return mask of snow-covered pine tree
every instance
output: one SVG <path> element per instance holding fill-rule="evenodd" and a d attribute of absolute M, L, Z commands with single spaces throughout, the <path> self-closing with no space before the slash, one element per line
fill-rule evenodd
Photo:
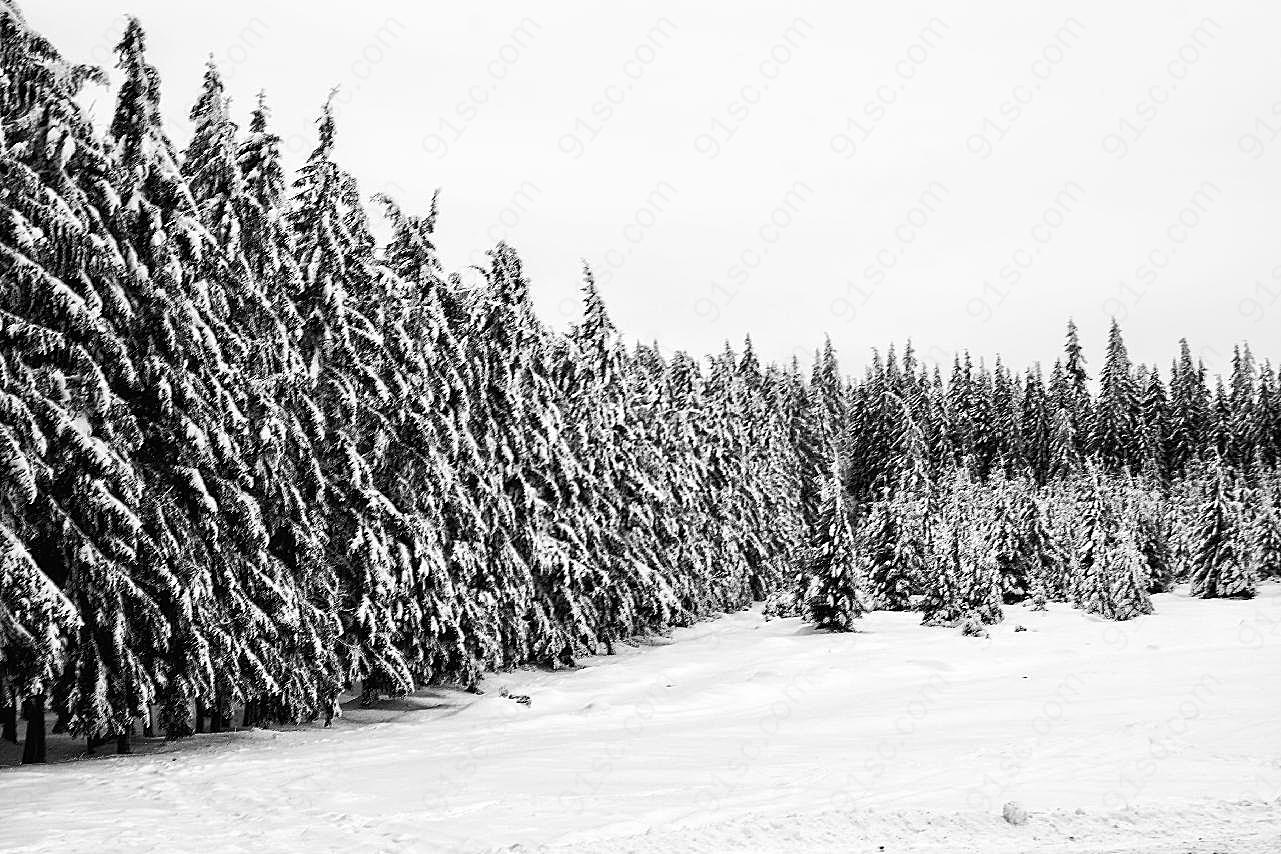
<path fill-rule="evenodd" d="M 1209 454 L 1224 458 L 1233 446 L 1233 415 L 1230 401 L 1221 376 L 1216 376 L 1215 387 L 1210 407 L 1209 423 L 1207 440 L 1210 446 Z"/>
<path fill-rule="evenodd" d="M 754 459 L 759 460 L 762 502 L 759 517 L 765 521 L 761 538 L 764 551 L 762 569 L 756 573 L 756 597 L 762 600 L 774 592 L 795 570 L 798 555 L 808 538 L 805 519 L 801 509 L 801 458 L 798 454 L 787 415 L 792 390 L 787 374 L 776 365 L 770 364 L 763 371 L 756 392 L 758 409 L 764 417 Z"/>
<path fill-rule="evenodd" d="M 697 520 L 699 538 L 709 551 L 712 567 L 711 576 L 707 581 L 707 595 L 715 610 L 734 610 L 746 606 L 751 599 L 742 516 L 745 484 L 742 478 L 740 449 L 742 428 L 735 419 L 741 414 L 741 395 L 737 375 L 737 359 L 727 345 L 723 353 L 710 357 L 708 375 L 701 385 L 701 418 L 693 424 L 703 474 L 701 507 Z"/>
<path fill-rule="evenodd" d="M 390 439 L 373 467 L 374 484 L 400 511 L 388 521 L 397 554 L 393 611 L 399 650 L 417 684 L 449 682 L 475 686 L 483 668 L 499 661 L 497 614 L 490 599 L 473 586 L 484 573 L 476 510 L 464 479 L 475 478 L 482 465 L 475 444 L 468 439 L 462 417 L 470 392 L 463 351 L 446 317 L 441 291 L 447 287 L 433 241 L 436 199 L 425 216 L 406 214 L 392 198 L 378 196 L 393 232 L 377 267 L 378 283 L 375 292 L 383 299 L 375 321 L 384 351 L 382 374 L 390 399 L 385 421 Z"/>
<path fill-rule="evenodd" d="M 842 453 L 849 402 L 838 359 L 830 338 L 825 336 L 823 348 L 816 352 L 809 386 L 815 409 L 814 416 L 818 446 L 824 455 L 832 448 Z M 827 471 L 824 463 L 824 472 L 820 483 L 826 483 Z"/>
<path fill-rule="evenodd" d="M 571 447 L 590 475 L 584 500 L 590 503 L 585 514 L 586 554 L 603 563 L 613 586 L 597 592 L 604 615 L 602 641 L 610 652 L 619 637 L 659 629 L 676 621 L 680 606 L 672 589 L 674 570 L 667 552 L 658 543 L 656 519 L 667 499 L 647 471 L 652 454 L 644 424 L 631 419 L 634 376 L 627 370 L 626 355 L 589 267 L 584 264 L 583 319 L 570 333 L 571 352 L 561 359 L 561 385 L 569 401 Z"/>
<path fill-rule="evenodd" d="M 1040 366 L 1036 365 L 1035 369 L 1029 369 L 1026 374 L 1020 416 L 1021 442 L 1028 468 L 1035 484 L 1041 487 L 1050 478 L 1054 431 L 1053 415 L 1043 382 Z"/>
<path fill-rule="evenodd" d="M 912 598 L 925 569 L 924 541 L 914 529 L 914 520 L 910 514 L 910 504 L 918 500 L 912 493 L 899 492 L 874 503 L 862 526 L 858 540 L 866 562 L 868 591 L 871 599 L 880 609 L 897 611 L 908 610 L 912 607 Z"/>
<path fill-rule="evenodd" d="M 338 582 L 327 552 L 327 497 L 320 456 L 326 427 L 317 395 L 317 379 L 311 375 L 298 342 L 302 326 L 295 302 L 303 281 L 294 253 L 293 236 L 286 219 L 285 179 L 279 152 L 280 138 L 271 131 L 265 97 L 260 94 L 245 138 L 239 144 L 236 157 L 242 180 L 237 206 L 239 238 L 237 252 L 268 307 L 249 353 L 257 367 L 247 385 L 260 410 L 256 435 L 249 437 L 254 471 L 254 488 L 268 533 L 268 552 L 287 569 L 295 591 L 296 623 L 279 627 L 278 643 L 284 672 L 277 678 L 277 690 L 265 698 L 246 701 L 246 725 L 272 720 L 294 723 L 324 713 L 341 686 L 342 674 L 336 655 L 336 639 L 342 630 L 336 598 Z"/>
<path fill-rule="evenodd" d="M 594 591 L 607 590 L 611 582 L 599 562 L 588 559 L 583 546 L 586 507 L 580 499 L 586 474 L 570 450 L 562 417 L 563 401 L 552 380 L 556 372 L 547 331 L 535 315 L 520 259 L 510 246 L 500 243 L 492 252 L 487 286 L 475 308 L 469 345 L 478 365 L 481 389 L 472 403 L 473 436 L 487 453 L 497 492 L 486 509 L 490 562 L 501 578 L 494 585 L 504 601 L 504 645 L 517 659 L 556 666 L 572 663 L 578 653 L 595 649 L 601 620 L 607 618 Z"/>
<path fill-rule="evenodd" d="M 1067 409 L 1057 406 L 1054 412 L 1053 432 L 1052 432 L 1048 467 L 1049 475 L 1048 480 L 1061 482 L 1070 479 L 1080 466 L 1080 458 L 1076 450 L 1078 441 L 1073 429 L 1071 412 Z"/>
<path fill-rule="evenodd" d="M 1027 470 L 1028 461 L 1023 441 L 1021 423 L 1021 405 L 1024 393 L 1017 380 L 998 357 L 994 371 L 991 421 L 993 426 L 991 452 L 997 465 L 1008 478 Z"/>
<path fill-rule="evenodd" d="M 1234 348 L 1229 398 L 1230 415 L 1228 419 L 1229 436 L 1226 449 L 1225 464 L 1244 475 L 1248 483 L 1253 482 L 1255 454 L 1258 445 L 1257 424 L 1255 416 L 1256 368 L 1253 356 L 1248 346 L 1243 347 L 1239 345 Z"/>
<path fill-rule="evenodd" d="M 1147 578 L 1149 574 L 1145 559 L 1140 551 L 1133 526 L 1123 524 L 1120 534 L 1109 546 L 1109 552 L 1105 559 L 1111 579 L 1111 619 L 1122 621 L 1153 613 L 1153 606 L 1148 593 Z"/>
<path fill-rule="evenodd" d="M 1263 579 L 1281 578 L 1281 481 L 1274 476 L 1274 482 L 1270 487 L 1262 485 L 1256 494 L 1256 510 L 1254 528 L 1254 549 L 1258 559 L 1259 577 Z"/>
<path fill-rule="evenodd" d="M 1161 543 L 1143 539 L 1146 532 L 1141 523 L 1144 517 L 1146 494 L 1136 485 L 1132 476 L 1126 475 L 1124 481 L 1116 485 L 1111 495 L 1117 526 L 1114 537 L 1109 542 L 1105 561 L 1111 580 L 1110 594 L 1113 619 L 1123 620 L 1154 613 L 1148 591 L 1165 583 L 1160 564 L 1163 556 L 1159 552 Z"/>
<path fill-rule="evenodd" d="M 666 540 L 678 570 L 676 585 L 678 597 L 690 614 L 704 615 L 724 607 L 717 595 L 718 562 L 722 560 L 714 539 L 707 536 L 708 508 L 715 499 L 707 480 L 708 470 L 703 454 L 706 444 L 702 438 L 702 426 L 706 420 L 702 377 L 696 362 L 683 352 L 677 352 L 665 366 L 660 360 L 653 368 L 653 399 L 647 411 L 663 428 L 656 438 L 662 454 L 664 476 L 676 510 L 666 527 Z"/>
<path fill-rule="evenodd" d="M 760 601 L 778 587 L 795 550 L 800 547 L 801 526 L 795 512 L 796 494 L 794 475 L 798 464 L 791 457 L 783 426 L 777 390 L 778 379 L 775 371 L 762 369 L 749 335 L 735 369 L 734 382 L 738 389 L 740 413 L 734 423 L 739 432 L 740 504 L 741 546 L 750 574 L 748 580 L 751 598 Z"/>
<path fill-rule="evenodd" d="M 1026 504 L 1026 486 L 1016 481 L 1010 481 L 1001 473 L 996 473 L 988 483 L 993 492 L 993 505 L 995 517 L 991 524 L 992 539 L 989 545 L 1000 576 L 1001 597 L 1005 604 L 1015 604 L 1028 598 L 1031 581 L 1031 544 L 1025 542 L 1026 521 L 1020 507 Z"/>
<path fill-rule="evenodd" d="M 1262 463 L 1268 469 L 1275 470 L 1281 467 L 1281 388 L 1277 384 L 1273 368 L 1270 362 L 1265 361 L 1260 371 L 1254 429 Z"/>
<path fill-rule="evenodd" d="M 1075 441 L 1075 453 L 1078 458 L 1084 458 L 1090 455 L 1094 427 L 1092 403 L 1089 390 L 1089 377 L 1086 371 L 1086 361 L 1079 340 L 1078 330 L 1073 320 L 1069 318 L 1066 331 L 1063 364 L 1064 385 L 1056 402 L 1067 409 L 1071 422 L 1071 431 Z"/>
<path fill-rule="evenodd" d="M 971 471 L 976 480 L 983 481 L 989 476 L 997 462 L 996 448 L 1001 427 L 995 422 L 994 405 L 994 378 L 981 358 L 978 368 L 973 376 L 968 401 L 970 408 L 969 416 L 972 432 L 972 444 Z"/>
<path fill-rule="evenodd" d="M 1133 471 L 1136 467 L 1139 424 L 1139 393 L 1131 364 L 1118 323 L 1113 319 L 1109 333 L 1107 354 L 1103 370 L 1100 376 L 1100 392 L 1094 410 L 1091 448 L 1098 457 L 1105 472 Z"/>
<path fill-rule="evenodd" d="M 1169 477 L 1170 469 L 1169 451 L 1170 437 L 1168 397 L 1157 367 L 1153 367 L 1144 386 L 1139 406 L 1140 424 L 1136 453 L 1136 465 L 1139 471 L 1151 473 L 1164 482 Z"/>
<path fill-rule="evenodd" d="M 1115 617 L 1116 611 L 1113 600 L 1111 562 L 1117 537 L 1118 523 L 1113 505 L 1107 492 L 1107 482 L 1092 463 L 1080 479 L 1077 507 L 1079 518 L 1078 534 L 1073 557 L 1073 568 L 1075 577 L 1074 602 L 1082 610 L 1110 619 Z"/>
<path fill-rule="evenodd" d="M 290 258 L 290 243 L 278 215 L 282 189 L 279 184 L 259 179 L 251 186 L 245 179 L 220 77 L 211 60 L 206 69 L 202 91 L 190 114 L 194 132 L 181 167 L 203 222 L 221 251 L 212 266 L 221 298 L 215 321 L 221 325 L 224 357 L 238 377 L 230 389 L 248 425 L 240 440 L 241 454 L 252 481 L 249 490 L 258 507 L 261 549 L 252 562 L 258 577 L 245 581 L 253 611 L 264 622 L 257 638 L 229 637 L 221 656 L 243 657 L 245 678 L 225 679 L 216 692 L 212 722 L 217 729 L 232 703 L 244 703 L 251 723 L 268 704 L 277 719 L 296 720 L 313 717 L 325 709 L 322 698 L 336 692 L 337 665 L 333 655 L 336 609 L 324 557 L 322 481 L 313 449 L 321 433 L 305 426 L 314 409 L 310 380 L 292 334 L 298 327 L 290 294 L 297 291 L 298 271 Z M 254 169 L 280 169 L 270 145 L 255 152 Z M 261 102 L 254 118 L 260 145 L 265 134 L 265 112 Z"/>
<path fill-rule="evenodd" d="M 1075 602 L 1082 610 L 1113 620 L 1125 620 L 1153 612 L 1148 593 L 1148 568 L 1142 554 L 1134 520 L 1137 509 L 1132 506 L 1125 492 L 1092 465 L 1082 478 L 1077 506 L 1081 521 L 1074 559 L 1076 578 Z"/>
<path fill-rule="evenodd" d="M 931 478 L 936 479 L 951 463 L 950 452 L 946 430 L 946 392 L 940 368 L 936 363 L 927 380 L 923 371 L 920 383 L 921 391 L 917 405 L 912 408 L 919 414 L 919 423 L 926 442 Z"/>
<path fill-rule="evenodd" d="M 935 524 L 936 529 L 932 537 L 933 547 L 925 581 L 925 591 L 922 603 L 922 626 L 955 626 L 965 615 L 961 589 L 966 572 L 963 565 L 961 540 L 963 533 L 955 521 L 939 519 Z"/>
<path fill-rule="evenodd" d="M 798 360 L 794 356 L 785 379 L 785 391 L 783 416 L 797 462 L 796 474 L 799 506 L 803 526 L 802 536 L 807 539 L 813 536 L 819 516 L 820 499 L 825 475 L 820 418 L 815 402 L 816 396 L 801 374 Z"/>
<path fill-rule="evenodd" d="M 923 625 L 954 625 L 969 617 L 982 624 L 996 623 L 1002 619 L 1000 572 L 992 547 L 992 531 L 988 519 L 993 510 L 967 472 L 970 467 L 963 465 L 952 473 L 944 489 L 939 512 L 935 514 L 924 584 Z"/>
<path fill-rule="evenodd" d="M 122 295 L 129 278 L 116 243 L 101 222 L 118 201 L 107 178 L 112 168 L 75 98 L 86 79 L 102 80 L 98 71 L 68 64 L 46 40 L 32 32 L 13 5 L 0 9 L 0 216 L 0 458 L 7 475 L 0 484 L 0 682 L 6 695 L 1 705 L 26 706 L 30 714 L 24 762 L 44 762 L 44 711 L 50 694 L 68 682 L 101 687 L 82 708 L 87 730 L 123 734 L 155 691 L 155 655 L 164 648 L 166 627 L 150 591 L 133 583 L 140 481 L 129 459 L 139 438 L 126 401 L 137 376 L 126 342 L 129 309 Z"/>
<path fill-rule="evenodd" d="M 968 572 L 963 577 L 962 593 L 965 616 L 987 626 L 1003 620 L 1002 601 L 1002 573 L 993 547 L 994 533 L 991 520 L 994 509 L 994 496 L 977 495 L 967 509 L 968 518 L 961 542 L 962 567 Z"/>
<path fill-rule="evenodd" d="M 1028 571 L 1028 595 L 1041 608 L 1049 599 L 1061 600 L 1066 598 L 1063 592 L 1063 581 L 1066 559 L 1063 544 L 1056 535 L 1048 519 L 1046 504 L 1050 499 L 1048 493 L 1037 494 L 1035 490 L 1029 488 L 1021 491 L 1017 497 L 1016 506 L 1020 531 L 1019 537 Z"/>
<path fill-rule="evenodd" d="M 132 457 L 143 483 L 138 510 L 142 531 L 132 582 L 158 599 L 169 627 L 165 668 L 148 668 L 164 680 L 166 732 L 178 737 L 192 730 L 191 702 L 208 703 L 240 682 L 270 682 L 257 654 L 270 646 L 270 632 L 248 592 L 271 573 L 265 562 L 265 535 L 256 503 L 244 486 L 248 479 L 241 447 L 247 425 L 238 405 L 238 383 L 233 354 L 241 350 L 236 331 L 230 327 L 218 245 L 200 221 L 199 210 L 178 167 L 176 153 L 161 126 L 158 76 L 145 57 L 145 37 L 138 21 L 130 19 L 117 50 L 123 81 L 108 134 L 116 196 L 103 201 L 103 221 L 120 247 L 128 277 L 121 292 L 131 311 L 127 345 L 138 373 L 127 402 L 140 430 L 140 444 Z M 58 703 L 63 726 L 94 737 L 117 727 L 103 721 L 104 693 L 111 681 L 99 678 L 103 649 L 120 645 L 119 631 L 97 624 L 95 646 L 74 662 L 78 675 L 62 682 Z M 135 668 L 114 677 L 129 687 L 141 681 Z"/>
<path fill-rule="evenodd" d="M 1169 459 L 1171 477 L 1181 477 L 1195 460 L 1204 453 L 1209 425 L 1209 393 L 1205 383 L 1204 369 L 1193 362 L 1189 345 L 1186 339 L 1181 339 L 1179 356 L 1172 366 L 1170 386 Z"/>
<path fill-rule="evenodd" d="M 1164 497 L 1163 515 L 1169 535 L 1171 566 L 1174 583 L 1186 581 L 1191 575 L 1195 550 L 1195 543 L 1201 499 L 1206 489 L 1210 471 L 1210 464 L 1202 459 L 1187 465 L 1184 476 L 1174 481 Z"/>
<path fill-rule="evenodd" d="M 1255 595 L 1256 572 L 1238 488 L 1221 458 L 1216 458 L 1199 509 L 1193 544 L 1190 579 L 1192 596 L 1203 598 L 1251 598 Z"/>
<path fill-rule="evenodd" d="M 824 489 L 820 531 L 809 547 L 805 568 L 806 587 L 802 603 L 802 616 L 820 628 L 835 631 L 853 631 L 855 622 L 867 608 L 856 554 L 854 538 L 844 497 L 843 479 L 839 461 L 833 460 L 831 474 Z"/>
<path fill-rule="evenodd" d="M 1168 592 L 1174 584 L 1174 559 L 1171 542 L 1171 523 L 1165 508 L 1166 499 L 1160 494 L 1160 487 L 1149 478 L 1127 477 L 1124 489 L 1126 500 L 1126 510 L 1125 523 L 1132 534 L 1143 560 L 1145 589 L 1150 593 Z"/>
<path fill-rule="evenodd" d="M 394 548 L 385 526 L 396 521 L 397 508 L 376 488 L 375 459 L 389 437 L 383 417 L 388 407 L 388 390 L 380 373 L 385 356 L 376 326 L 355 301 L 375 297 L 372 248 L 362 223 L 363 212 L 352 208 L 351 180 L 333 161 L 335 134 L 331 95 L 318 120 L 318 144 L 296 176 L 291 207 L 287 215 L 302 276 L 300 289 L 293 301 L 302 323 L 299 338 L 302 359 L 316 385 L 315 397 L 323 427 L 323 441 L 317 448 L 328 510 L 327 559 L 334 571 L 341 596 L 338 608 L 343 630 L 338 647 L 342 685 L 355 684 L 389 693 L 411 690 L 414 680 L 398 648 L 396 624 L 392 612 L 396 586 Z"/>

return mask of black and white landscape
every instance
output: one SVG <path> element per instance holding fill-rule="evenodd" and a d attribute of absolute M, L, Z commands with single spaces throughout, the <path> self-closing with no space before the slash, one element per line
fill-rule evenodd
<path fill-rule="evenodd" d="M 718 10 L 565 4 L 556 7 L 140 2 L 132 13 L 76 0 L 0 0 L 0 851 L 584 851 L 1273 852 L 1281 850 L 1281 60 L 1262 10 L 1087 6 L 1076 10 L 729 6 Z"/>

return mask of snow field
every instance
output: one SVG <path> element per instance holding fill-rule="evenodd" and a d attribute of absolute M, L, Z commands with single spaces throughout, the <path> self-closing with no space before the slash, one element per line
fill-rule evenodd
<path fill-rule="evenodd" d="M 1276 852 L 1281 840 L 1281 585 L 1265 584 L 1254 601 L 1192 600 L 1179 592 L 1154 596 L 1157 614 L 1125 623 L 1106 622 L 1058 604 L 1041 614 L 1015 605 L 983 640 L 917 624 L 917 614 L 873 612 L 852 635 L 820 633 L 794 619 L 765 621 L 756 610 L 728 615 L 566 671 L 521 671 L 491 675 L 481 696 L 440 689 L 349 712 L 332 727 L 198 736 L 194 743 L 142 747 L 147 754 L 0 772 L 0 843 L 18 851 L 330 851 L 360 846 L 373 851 L 660 851 L 687 850 Z M 1016 828 L 1000 818 L 1008 800 L 1028 808 L 1029 823 Z M 529 708 L 499 695 L 502 689 L 532 697 Z"/>

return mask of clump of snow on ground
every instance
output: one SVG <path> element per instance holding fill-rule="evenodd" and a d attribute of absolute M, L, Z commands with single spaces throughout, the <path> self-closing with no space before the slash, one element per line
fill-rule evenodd
<path fill-rule="evenodd" d="M 692 850 L 1015 851 L 1281 851 L 1281 586 L 1268 584 L 1253 601 L 1192 600 L 1179 593 L 1154 596 L 1158 614 L 1125 623 L 1106 622 L 1057 604 L 1044 613 L 1013 606 L 984 639 L 918 626 L 918 614 L 871 612 L 855 634 L 821 634 L 793 619 L 764 620 L 758 611 L 733 614 L 562 672 L 522 671 L 490 676 L 483 697 L 450 690 L 427 691 L 368 710 L 352 708 L 333 727 L 205 735 L 183 745 L 143 744 L 141 755 L 0 771 L 0 843 L 24 851 L 504 850 L 647 851 Z M 1007 823 L 1002 807 L 1012 800 L 1027 812 L 1026 825 Z"/>

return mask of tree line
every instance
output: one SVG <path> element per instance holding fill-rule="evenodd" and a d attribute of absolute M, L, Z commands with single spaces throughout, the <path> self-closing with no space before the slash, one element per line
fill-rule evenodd
<path fill-rule="evenodd" d="M 1115 324 L 1098 384 L 1089 378 L 1074 326 L 1049 378 L 958 358 L 947 381 L 906 352 L 875 358 L 861 379 L 844 375 L 829 340 L 809 367 L 760 363 L 749 341 L 702 359 L 623 341 L 585 268 L 582 320 L 561 334 L 536 317 L 519 254 L 500 242 L 475 286 L 443 270 L 434 243 L 437 199 L 415 214 L 384 195 L 368 199 L 333 157 L 336 127 L 329 103 L 320 111 L 315 149 L 293 177 L 286 174 L 263 96 L 240 127 L 212 62 L 190 113 L 193 135 L 181 149 L 164 133 L 158 80 L 140 24 L 131 19 L 116 49 L 120 83 L 110 124 L 99 133 L 76 101 L 83 86 L 106 83 L 102 70 L 68 62 L 8 4 L 0 12 L 0 730 L 16 741 L 19 710 L 28 723 L 24 761 L 43 760 L 46 712 L 55 730 L 127 751 L 135 731 L 174 738 L 229 727 L 330 719 L 344 690 L 369 700 L 435 683 L 475 688 L 484 671 L 526 664 L 559 667 L 627 640 L 770 599 L 769 608 L 844 629 L 867 607 L 919 608 L 926 622 L 980 629 L 1012 601 L 1068 601 L 1112 619 L 1150 611 L 1150 594 L 1188 577 L 1197 596 L 1247 595 L 1258 577 L 1279 572 L 1281 391 L 1272 368 L 1239 349 L 1228 385 L 1212 387 L 1184 344 L 1168 375 L 1130 362 Z M 389 240 L 376 240 L 367 204 L 390 223 Z"/>

